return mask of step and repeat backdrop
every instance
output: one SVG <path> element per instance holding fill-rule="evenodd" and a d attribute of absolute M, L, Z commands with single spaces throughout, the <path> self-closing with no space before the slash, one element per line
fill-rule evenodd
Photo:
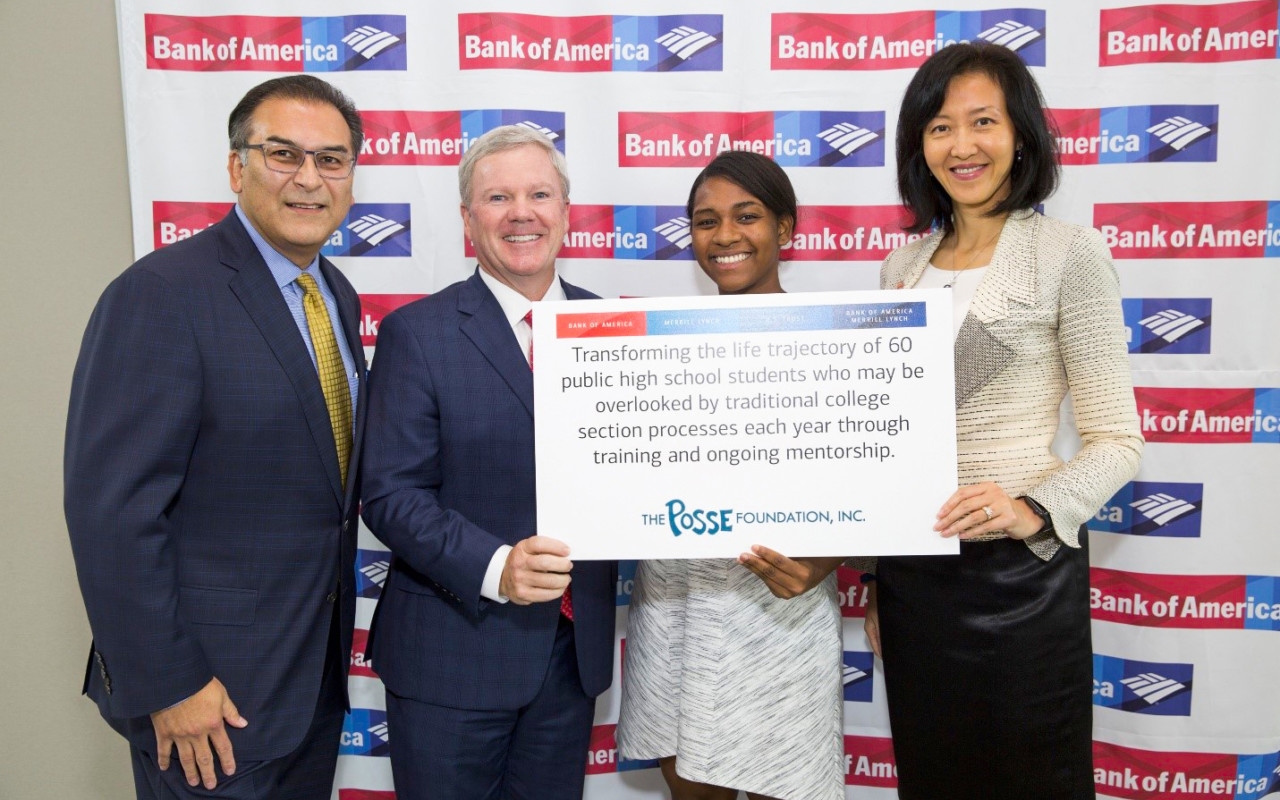
<path fill-rule="evenodd" d="M 1192 4 L 1123 5 L 1107 0 L 1000 6 L 998 2 L 732 2 L 716 0 L 593 3 L 547 0 L 531 15 L 526 3 L 317 0 L 117 0 L 136 255 L 192 235 L 224 216 L 234 200 L 226 180 L 228 112 L 249 87 L 276 74 L 317 73 L 354 97 L 368 134 L 356 173 L 356 205 L 324 249 L 362 293 L 362 340 L 372 355 L 381 319 L 391 310 L 468 276 L 476 266 L 462 236 L 455 167 L 470 143 L 493 126 L 516 123 L 542 132 L 568 157 L 572 181 L 571 226 L 558 262 L 565 277 L 604 296 L 709 294 L 714 290 L 692 260 L 683 203 L 698 168 L 729 147 L 766 153 L 786 167 L 801 200 L 801 217 L 781 277 L 790 291 L 875 288 L 880 259 L 908 238 L 899 227 L 892 140 L 902 93 L 913 71 L 929 54 L 956 41 L 988 40 L 1014 49 L 1038 76 L 1060 132 L 1064 185 L 1044 211 L 1103 231 L 1121 277 L 1138 406 L 1148 445 L 1141 474 L 1100 509 L 1091 523 L 1096 782 L 1100 796 L 1118 798 L 1251 799 L 1280 793 L 1280 536 L 1275 503 L 1280 476 L 1280 347 L 1274 308 L 1280 300 L 1280 49 L 1277 0 Z M 335 799 L 388 800 L 393 797 L 382 686 L 363 646 L 390 555 L 362 529 L 356 576 L 360 599 L 350 687 L 354 707 L 343 733 Z M 895 769 L 880 672 L 861 631 L 865 592 L 853 575 L 842 575 L 847 797 L 895 798 Z M 664 797 L 654 763 L 621 761 L 613 744 L 618 681 L 598 702 L 585 791 L 590 800 Z M 633 564 L 624 564 L 617 588 L 618 652 L 624 648 Z"/>

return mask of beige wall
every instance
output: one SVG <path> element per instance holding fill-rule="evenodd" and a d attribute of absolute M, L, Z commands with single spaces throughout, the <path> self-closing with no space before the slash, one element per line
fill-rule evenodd
<path fill-rule="evenodd" d="M 0 326 L 5 344 L 0 408 L 5 521 L 2 534 L 6 552 L 0 563 L 0 794 L 6 800 L 123 800 L 133 797 L 126 744 L 100 719 L 94 706 L 78 694 L 91 638 L 75 579 L 61 508 L 61 451 L 70 378 L 81 335 L 95 299 L 109 280 L 132 260 L 118 51 L 113 3 L 96 0 L 51 3 L 46 0 L 0 0 L 0 137 L 5 155 L 0 161 L 0 268 L 5 290 L 0 295 Z"/>

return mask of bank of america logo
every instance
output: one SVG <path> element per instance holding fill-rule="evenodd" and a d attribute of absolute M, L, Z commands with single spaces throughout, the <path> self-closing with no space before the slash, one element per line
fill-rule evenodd
<path fill-rule="evenodd" d="M 712 35 L 687 26 L 679 26 L 659 37 L 656 41 L 672 53 L 683 60 L 686 60 L 717 41 Z"/>
<path fill-rule="evenodd" d="M 559 134 L 552 130 L 535 122 L 528 120 L 517 123 L 518 126 L 527 128 L 538 132 L 544 135 L 550 140 L 554 140 L 559 138 Z"/>
<path fill-rule="evenodd" d="M 879 136 L 875 132 L 850 123 L 844 122 L 835 125 L 819 133 L 818 137 L 843 154 L 847 156 L 876 140 Z"/>
<path fill-rule="evenodd" d="M 371 563 L 360 569 L 361 573 L 378 586 L 384 586 L 389 570 L 389 561 L 383 560 L 379 560 Z"/>
<path fill-rule="evenodd" d="M 1173 116 L 1145 130 L 1177 151 L 1181 151 L 1203 137 L 1212 133 L 1211 129 L 1200 123 L 1183 116 Z"/>
<path fill-rule="evenodd" d="M 1130 503 L 1131 506 L 1145 517 L 1158 525 L 1163 526 L 1184 515 L 1195 511 L 1196 507 L 1186 501 L 1166 493 L 1156 493 Z"/>
<path fill-rule="evenodd" d="M 387 48 L 401 41 L 398 37 L 370 26 L 360 26 L 345 36 L 342 41 L 367 60 L 371 59 Z"/>
<path fill-rule="evenodd" d="M 1205 321 L 1186 313 L 1172 309 L 1168 309 L 1141 319 L 1139 323 L 1155 334 L 1171 343 L 1200 327 L 1204 327 Z"/>
<path fill-rule="evenodd" d="M 843 666 L 842 677 L 843 685 L 848 686 L 863 680 L 869 677 L 870 673 L 862 669 L 855 665 L 849 665 L 847 664 Z"/>
<path fill-rule="evenodd" d="M 384 721 L 370 727 L 369 732 L 376 736 L 384 742 L 389 741 L 388 725 Z"/>
<path fill-rule="evenodd" d="M 1147 672 L 1119 681 L 1122 685 L 1126 686 L 1130 691 L 1150 705 L 1154 705 L 1189 688 L 1186 685 L 1170 678 L 1166 678 L 1154 672 Z"/>
<path fill-rule="evenodd" d="M 681 249 L 688 247 L 692 240 L 691 229 L 691 222 L 687 217 L 679 216 L 653 229 L 657 233 Z"/>
<path fill-rule="evenodd" d="M 372 246 L 376 246 L 388 238 L 406 229 L 403 224 L 373 213 L 362 216 L 348 224 L 348 228 Z"/>
<path fill-rule="evenodd" d="M 1043 37 L 1039 31 L 1023 23 L 1013 20 L 1005 20 L 977 34 L 979 38 L 988 42 L 1003 46 L 1013 51 L 1017 51 Z"/>

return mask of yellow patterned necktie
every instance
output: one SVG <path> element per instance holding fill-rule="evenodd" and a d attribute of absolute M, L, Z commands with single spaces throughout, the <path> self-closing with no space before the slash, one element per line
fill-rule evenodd
<path fill-rule="evenodd" d="M 352 416 L 350 388 L 340 351 L 332 328 L 328 310 L 314 277 L 304 271 L 296 280 L 304 291 L 303 305 L 315 354 L 321 386 L 331 423 L 343 485 L 345 485 L 352 442 Z"/>

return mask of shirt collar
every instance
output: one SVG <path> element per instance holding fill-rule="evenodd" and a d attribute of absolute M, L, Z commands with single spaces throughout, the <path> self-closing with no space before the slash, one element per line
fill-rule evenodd
<path fill-rule="evenodd" d="M 497 300 L 502 309 L 504 316 L 513 327 L 525 317 L 532 307 L 532 302 L 513 288 L 503 283 L 481 267 L 477 269 L 482 280 Z M 557 272 L 541 300 L 546 301 L 567 300 L 565 293 Z"/>
<path fill-rule="evenodd" d="M 238 202 L 235 206 L 235 211 L 261 256 L 281 289 L 296 280 L 303 270 L 273 248 L 259 233 L 243 212 Z M 319 255 L 317 255 L 305 270 L 314 276 L 318 283 L 324 281 L 317 267 Z"/>

